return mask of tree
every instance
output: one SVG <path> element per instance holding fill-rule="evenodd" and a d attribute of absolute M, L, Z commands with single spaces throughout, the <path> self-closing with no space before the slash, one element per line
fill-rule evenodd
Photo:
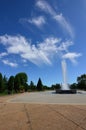
<path fill-rule="evenodd" d="M 39 78 L 37 85 L 37 89 L 38 91 L 42 91 L 43 89 L 43 85 L 41 79 Z"/>
<path fill-rule="evenodd" d="M 20 80 L 21 85 L 24 85 L 27 81 L 28 80 L 27 75 L 26 73 L 22 72 L 23 73 L 19 73 L 15 76 L 18 76 Z"/>
<path fill-rule="evenodd" d="M 0 74 L 0 92 L 3 92 L 4 88 L 4 86 L 3 77 L 1 73 Z"/>
<path fill-rule="evenodd" d="M 54 89 L 61 89 L 61 85 L 59 84 L 54 84 L 56 85 L 52 85 L 51 88 Z"/>
<path fill-rule="evenodd" d="M 14 76 L 10 76 L 9 80 L 8 81 L 8 85 L 7 83 L 8 87 L 8 92 L 9 94 L 12 93 L 12 92 L 14 88 Z"/>
<path fill-rule="evenodd" d="M 25 92 L 27 92 L 29 88 L 28 84 L 26 82 L 24 85 Z"/>
<path fill-rule="evenodd" d="M 30 91 L 31 89 L 32 91 L 36 89 L 36 87 L 33 82 L 32 80 L 30 83 L 29 89 L 30 87 Z"/>
<path fill-rule="evenodd" d="M 8 80 L 6 76 L 4 74 L 3 81 L 4 87 L 4 91 L 8 89 L 7 86 Z"/>
<path fill-rule="evenodd" d="M 21 86 L 24 86 L 24 90 L 25 90 L 28 78 L 26 73 L 22 72 L 20 73 L 18 73 L 15 77 L 14 84 L 14 88 L 16 92 L 20 91 L 21 90 Z"/>
<path fill-rule="evenodd" d="M 78 84 L 74 83 L 70 85 L 70 89 L 77 89 L 77 85 Z"/>
<path fill-rule="evenodd" d="M 86 90 L 86 74 L 84 74 L 82 75 L 78 77 L 77 76 L 77 80 L 78 84 L 77 85 L 78 89 L 81 89 Z"/>
<path fill-rule="evenodd" d="M 45 90 L 50 90 L 51 88 L 46 85 L 44 85 L 43 88 Z"/>
<path fill-rule="evenodd" d="M 21 84 L 20 79 L 18 75 L 16 75 L 14 81 L 14 89 L 16 93 L 19 92 Z"/>
<path fill-rule="evenodd" d="M 55 89 L 61 89 L 61 85 L 60 84 L 56 84 L 55 87 Z"/>

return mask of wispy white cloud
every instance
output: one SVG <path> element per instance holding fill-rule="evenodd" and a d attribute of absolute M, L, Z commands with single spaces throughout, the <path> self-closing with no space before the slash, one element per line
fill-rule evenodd
<path fill-rule="evenodd" d="M 34 16 L 30 18 L 23 18 L 19 19 L 19 23 L 24 24 L 22 25 L 27 25 L 28 26 L 30 24 L 34 25 L 40 29 L 42 29 L 42 27 L 46 24 L 46 20 L 44 16 L 37 16 L 39 17 Z"/>
<path fill-rule="evenodd" d="M 73 52 L 69 52 L 65 54 L 64 54 L 62 58 L 64 59 L 68 59 L 71 60 L 75 65 L 77 63 L 76 58 L 80 57 L 81 56 L 83 55 L 80 53 Z"/>
<path fill-rule="evenodd" d="M 41 8 L 39 9 L 51 15 L 53 19 L 57 21 L 62 28 L 67 32 L 68 32 L 69 35 L 73 38 L 74 37 L 74 33 L 73 28 L 63 15 L 64 14 L 60 13 L 58 14 L 52 7 L 49 3 L 44 0 L 37 0 L 36 2 L 36 6 L 39 8 Z"/>
<path fill-rule="evenodd" d="M 28 22 L 35 25 L 36 26 L 40 28 L 46 23 L 45 18 L 42 16 L 38 16 L 40 17 L 34 17 L 31 19 L 27 19 L 27 23 Z"/>
<path fill-rule="evenodd" d="M 9 55 L 5 52 L 1 52 L 3 53 L 0 53 L 0 58 L 4 58 L 2 57 Z"/>
<path fill-rule="evenodd" d="M 54 16 L 56 15 L 56 13 L 52 7 L 48 4 L 49 3 L 44 0 L 37 0 L 36 3 L 37 8 L 38 7 L 45 12 L 50 14 Z"/>
<path fill-rule="evenodd" d="M 9 66 L 13 67 L 17 67 L 19 65 L 16 63 L 11 62 L 8 60 L 2 60 L 3 63 Z"/>
<path fill-rule="evenodd" d="M 40 47 L 37 48 L 34 43 L 33 45 L 30 40 L 28 42 L 25 37 L 19 35 L 17 36 L 3 35 L 5 36 L 0 36 L 0 43 L 2 43 L 5 47 L 6 45 L 6 49 L 9 55 L 10 54 L 16 54 L 20 55 L 20 57 L 26 60 L 28 60 L 32 62 L 33 63 L 38 65 L 42 63 L 51 64 L 51 62 L 46 55 L 44 51 L 43 53 L 43 50 L 40 49 Z"/>
<path fill-rule="evenodd" d="M 62 14 L 62 13 L 58 15 L 57 15 L 54 17 L 55 19 L 61 26 L 63 28 L 69 33 L 72 38 L 74 37 L 74 34 L 73 27 L 71 27 L 71 25 L 69 23 Z"/>
<path fill-rule="evenodd" d="M 68 40 L 64 42 L 62 40 L 62 42 L 58 48 L 58 51 L 63 51 L 68 52 L 68 48 L 74 44 L 73 41 Z"/>
<path fill-rule="evenodd" d="M 5 53 L 11 54 L 15 54 L 20 56 L 21 58 L 22 59 L 26 61 L 24 62 L 29 61 L 37 65 L 44 64 L 42 63 L 46 64 L 50 64 L 51 66 L 52 62 L 51 58 L 56 55 L 62 53 L 63 55 L 63 52 L 68 53 L 62 56 L 64 57 L 62 58 L 69 59 L 74 62 L 76 58 L 80 56 L 80 54 L 74 53 L 69 53 L 68 49 L 69 47 L 69 46 L 73 45 L 73 42 L 71 41 L 67 41 L 63 42 L 62 39 L 57 38 L 53 37 L 51 37 L 45 38 L 43 42 L 36 43 L 32 44 L 31 40 L 28 40 L 24 37 L 20 35 L 14 36 L 6 35 L 2 35 L 4 36 L 0 36 L 0 43 L 2 43 L 5 47 L 7 52 Z M 6 60 L 7 61 L 3 61 L 3 63 L 8 64 L 10 63 Z M 12 66 L 13 64 L 9 64 Z M 16 64 L 14 64 L 15 65 L 16 67 Z"/>
<path fill-rule="evenodd" d="M 61 40 L 62 39 L 52 37 L 48 37 L 50 38 L 46 38 L 42 43 L 38 44 L 38 48 L 40 48 L 40 50 L 44 51 L 42 52 L 51 53 L 49 52 L 54 53 L 58 50 L 57 49 L 58 44 Z"/>

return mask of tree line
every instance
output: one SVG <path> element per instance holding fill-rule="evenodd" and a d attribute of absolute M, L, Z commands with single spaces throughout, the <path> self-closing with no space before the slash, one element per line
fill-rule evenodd
<path fill-rule="evenodd" d="M 32 80 L 28 86 L 28 77 L 26 73 L 22 72 L 20 73 L 19 73 L 14 76 L 10 76 L 9 79 L 5 76 L 3 76 L 0 72 L 0 93 L 8 93 L 8 94 L 21 92 L 32 91 L 37 91 L 50 90 L 57 89 L 61 89 L 61 85 L 59 84 L 55 84 L 50 87 L 43 85 L 41 78 L 38 79 L 37 85 L 36 86 Z M 82 74 L 81 76 L 77 77 L 77 83 L 74 83 L 70 85 L 70 88 L 73 89 L 77 89 L 86 90 L 86 74 Z"/>
<path fill-rule="evenodd" d="M 14 93 L 15 92 L 16 93 L 24 89 L 26 91 L 28 87 L 27 81 L 28 79 L 27 75 L 24 73 L 19 73 L 15 75 L 17 76 L 10 76 L 9 79 L 5 76 L 3 76 L 0 72 L 0 93 L 7 92 L 5 93 L 11 94 L 9 93 Z"/>
<path fill-rule="evenodd" d="M 70 86 L 73 88 L 80 89 L 81 90 L 85 90 L 86 92 L 86 74 L 83 74 L 78 77 L 77 78 L 77 83 L 74 83 Z"/>
<path fill-rule="evenodd" d="M 33 81 L 30 82 L 30 85 L 28 85 L 28 77 L 26 73 L 22 72 L 20 73 L 19 73 L 14 76 L 10 76 L 9 79 L 5 76 L 3 76 L 0 72 L 0 93 L 8 93 L 9 94 L 21 92 L 34 91 L 42 91 L 46 89 L 49 89 L 49 87 L 43 85 L 41 78 L 38 79 L 37 86 L 36 84 L 35 86 Z"/>
<path fill-rule="evenodd" d="M 81 74 L 83 75 L 78 76 L 76 80 L 78 81 L 75 83 L 73 83 L 69 85 L 70 89 L 75 89 L 82 90 L 86 91 L 86 74 Z M 61 85 L 60 84 L 56 84 L 51 86 L 53 87 L 51 88 L 60 89 L 61 89 Z"/>

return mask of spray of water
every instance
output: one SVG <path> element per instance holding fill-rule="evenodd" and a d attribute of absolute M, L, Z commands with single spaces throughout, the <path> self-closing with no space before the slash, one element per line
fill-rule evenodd
<path fill-rule="evenodd" d="M 61 65 L 62 63 L 62 67 L 63 79 L 62 88 L 60 89 L 65 90 L 69 90 L 69 88 L 67 82 L 67 68 L 66 61 L 64 60 L 62 60 Z"/>

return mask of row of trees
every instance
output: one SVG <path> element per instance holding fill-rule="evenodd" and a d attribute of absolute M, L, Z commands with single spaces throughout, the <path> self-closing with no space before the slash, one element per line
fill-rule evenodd
<path fill-rule="evenodd" d="M 77 83 L 72 83 L 74 84 L 69 85 L 70 89 L 76 89 L 85 90 L 86 92 L 86 74 L 82 74 L 81 76 L 77 77 Z M 60 89 L 61 87 L 61 85 L 59 84 L 55 84 L 57 85 L 52 85 L 52 87 L 50 88 L 55 89 Z"/>
<path fill-rule="evenodd" d="M 1 73 L 0 74 L 0 93 L 6 92 L 6 93 L 10 94 L 11 93 L 15 93 L 27 91 L 41 91 L 47 89 L 48 89 L 48 87 L 43 85 L 41 80 L 40 77 L 37 83 L 37 85 L 34 85 L 33 81 L 30 82 L 30 85 L 28 85 L 27 81 L 28 83 L 28 77 L 26 73 L 19 73 L 15 75 L 17 76 L 10 76 L 8 80 L 6 76 L 3 77 Z"/>
<path fill-rule="evenodd" d="M 29 89 L 31 91 L 41 91 L 54 89 L 51 87 L 49 87 L 45 85 L 43 85 L 41 78 L 39 78 L 36 86 L 33 81 L 30 82 Z"/>
<path fill-rule="evenodd" d="M 10 76 L 10 77 L 8 80 L 6 76 L 3 77 L 1 73 L 0 74 L 0 93 L 4 92 L 8 92 L 9 94 L 13 92 L 18 92 L 24 89 L 26 92 L 28 88 L 27 80 L 28 82 L 28 78 L 26 74 L 24 73 L 19 73 L 14 77 L 15 76 Z"/>
<path fill-rule="evenodd" d="M 86 74 L 82 74 L 81 76 L 77 77 L 77 83 L 73 83 L 71 86 L 73 88 L 80 89 L 81 90 L 85 90 L 86 92 Z"/>
<path fill-rule="evenodd" d="M 40 91 L 44 90 L 44 87 L 40 78 L 39 79 L 37 85 L 36 84 L 35 86 L 33 81 L 30 82 L 29 89 L 31 91 L 36 91 L 36 90 Z"/>
<path fill-rule="evenodd" d="M 8 80 L 6 76 L 2 76 L 1 72 L 0 75 L 0 93 L 7 92 L 8 94 L 16 92 L 17 94 L 17 92 L 32 91 L 40 91 L 47 90 L 60 89 L 61 87 L 61 85 L 59 84 L 52 85 L 51 87 L 45 86 L 43 84 L 41 79 L 39 77 L 38 83 L 37 81 L 37 86 L 36 84 L 35 86 L 33 81 L 30 82 L 30 85 L 28 85 L 28 78 L 27 74 L 22 72 L 23 73 L 19 73 L 15 75 L 17 76 L 10 76 L 10 77 Z M 84 74 L 78 77 L 77 78 L 77 83 L 74 83 L 70 85 L 70 88 L 73 89 L 79 89 L 86 90 L 86 74 Z"/>

